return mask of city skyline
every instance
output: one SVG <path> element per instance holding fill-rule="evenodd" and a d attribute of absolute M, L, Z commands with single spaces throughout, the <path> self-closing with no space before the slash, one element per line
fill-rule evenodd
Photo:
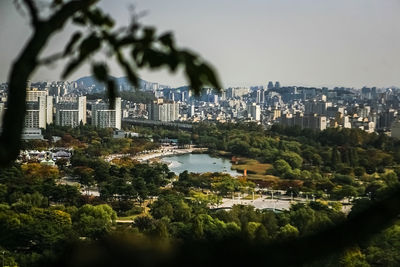
<path fill-rule="evenodd" d="M 398 1 L 337 1 L 330 3 L 311 1 L 255 1 L 202 1 L 201 3 L 175 0 L 167 3 L 158 1 L 133 1 L 123 0 L 118 6 L 109 1 L 102 1 L 101 7 L 117 19 L 118 25 L 126 25 L 129 21 L 129 3 L 135 4 L 137 12 L 148 11 L 140 20 L 143 24 L 155 25 L 159 32 L 173 30 L 179 45 L 193 49 L 214 65 L 218 71 L 224 87 L 237 86 L 264 85 L 270 80 L 279 80 L 283 85 L 326 86 L 330 87 L 341 86 L 360 88 L 365 85 L 381 87 L 400 86 L 398 61 L 400 56 L 396 49 L 400 44 L 399 30 L 400 20 L 396 15 L 400 5 Z M 3 40 L 0 48 L 8 53 L 1 53 L 0 80 L 6 81 L 11 62 L 15 58 L 29 36 L 29 26 L 26 18 L 20 16 L 11 2 L 3 1 L 0 5 L 0 21 L 4 26 L 0 31 Z M 174 86 L 187 84 L 180 75 L 172 76 L 165 72 L 151 73 L 147 71 L 140 71 L 141 77 L 146 80 Z M 63 61 L 50 69 L 45 67 L 38 70 L 31 80 L 58 80 Z M 73 30 L 70 26 L 63 34 L 57 35 L 47 48 L 46 53 L 60 51 Z M 69 80 L 90 74 L 87 66 L 78 70 Z M 123 76 L 114 65 L 111 65 L 113 76 Z"/>

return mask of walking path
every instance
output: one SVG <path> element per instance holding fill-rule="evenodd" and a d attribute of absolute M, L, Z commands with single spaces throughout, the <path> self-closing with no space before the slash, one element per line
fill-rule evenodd
<path fill-rule="evenodd" d="M 112 154 L 106 157 L 105 160 L 109 162 L 116 158 L 130 157 L 131 158 L 139 161 L 140 162 L 144 162 L 149 160 L 167 156 L 182 154 L 188 154 L 193 152 L 194 151 L 205 151 L 208 149 L 204 148 L 197 148 L 193 147 L 187 148 L 183 148 L 183 149 L 175 147 L 167 146 L 162 146 L 161 148 L 156 150 L 146 151 L 141 152 L 134 156 L 133 156 L 129 154 Z"/>
<path fill-rule="evenodd" d="M 218 208 L 230 208 L 234 205 L 239 205 L 237 204 L 245 205 L 249 205 L 253 206 L 257 209 L 268 209 L 285 210 L 289 210 L 292 202 L 290 200 L 272 199 L 269 197 L 265 196 L 252 200 L 234 198 L 236 199 L 225 198 L 222 200 L 222 204 L 219 205 Z"/>

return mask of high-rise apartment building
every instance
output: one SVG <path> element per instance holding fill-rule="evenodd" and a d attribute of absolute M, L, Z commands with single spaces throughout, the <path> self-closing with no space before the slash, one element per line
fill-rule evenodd
<path fill-rule="evenodd" d="M 121 129 L 121 116 L 122 118 L 121 109 L 121 99 L 122 98 L 118 97 L 115 100 L 115 105 L 114 109 L 110 109 L 109 104 L 104 102 L 94 104 L 93 103 L 91 113 L 92 111 L 92 125 L 102 128 L 108 128 Z"/>
<path fill-rule="evenodd" d="M 46 96 L 37 96 L 36 98 L 31 95 L 29 96 L 32 101 L 27 101 L 27 108 L 25 118 L 25 128 L 46 128 L 46 125 L 53 122 L 53 97 L 45 95 Z"/>
<path fill-rule="evenodd" d="M 61 99 L 56 105 L 56 117 L 55 122 L 57 125 L 64 126 L 77 127 L 82 121 L 82 124 L 86 124 L 86 96 L 83 96 L 70 99 Z"/>
<path fill-rule="evenodd" d="M 305 102 L 305 114 L 308 115 L 315 114 L 322 115 L 326 115 L 327 113 L 327 108 L 333 105 L 332 104 L 332 103 L 324 101 L 320 101 L 310 100 Z"/>
<path fill-rule="evenodd" d="M 259 121 L 260 121 L 261 117 L 261 110 L 260 106 L 255 103 L 253 103 L 249 105 L 248 104 L 247 109 L 248 115 L 250 116 L 252 120 Z"/>
<path fill-rule="evenodd" d="M 40 90 L 37 88 L 27 88 L 26 95 L 26 101 L 38 101 L 39 96 L 40 97 L 44 97 L 48 96 L 48 91 L 46 90 Z"/>
<path fill-rule="evenodd" d="M 179 119 L 179 105 L 177 102 L 165 100 L 161 98 L 160 98 L 156 100 L 150 105 L 149 106 L 148 110 L 149 114 L 149 120 L 166 121 L 164 122 L 170 121 L 174 121 Z"/>
<path fill-rule="evenodd" d="M 293 114 L 288 114 L 284 116 L 279 119 L 280 123 L 286 126 L 298 126 L 302 128 L 307 128 L 321 130 L 325 130 L 327 126 L 327 121 L 326 116 L 320 116 L 316 114 L 307 115 L 296 113 L 298 114 L 292 115 Z"/>

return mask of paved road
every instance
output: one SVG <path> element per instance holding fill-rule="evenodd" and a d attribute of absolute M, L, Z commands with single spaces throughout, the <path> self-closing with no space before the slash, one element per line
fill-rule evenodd
<path fill-rule="evenodd" d="M 286 200 L 274 199 L 263 197 L 261 199 L 261 197 L 254 200 L 240 200 L 236 198 L 234 200 L 230 199 L 226 199 L 226 198 L 222 200 L 222 204 L 217 207 L 220 208 L 229 208 L 236 204 L 251 205 L 255 207 L 257 209 L 272 209 L 285 210 L 289 210 L 291 204 L 291 200 Z"/>
<path fill-rule="evenodd" d="M 302 203 L 306 203 L 313 200 L 311 199 L 299 198 L 295 198 L 291 201 L 290 197 L 277 199 L 275 198 L 273 199 L 269 196 L 263 196 L 254 200 L 246 200 L 235 198 L 234 200 L 230 198 L 223 198 L 222 203 L 216 208 L 230 208 L 234 205 L 240 204 L 245 205 L 249 205 L 253 206 L 257 209 L 269 209 L 286 210 L 290 209 L 291 204 Z M 343 205 L 342 210 L 346 215 L 351 211 L 352 205 L 345 201 L 341 201 Z"/>

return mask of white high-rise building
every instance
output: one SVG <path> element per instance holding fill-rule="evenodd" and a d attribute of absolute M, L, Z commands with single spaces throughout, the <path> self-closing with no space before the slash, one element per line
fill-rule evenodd
<path fill-rule="evenodd" d="M 178 103 L 174 101 L 170 101 L 160 98 L 156 100 L 150 105 L 149 106 L 148 110 L 149 114 L 149 119 L 152 120 L 163 121 L 167 122 L 168 121 L 174 121 L 179 119 L 179 105 Z"/>
<path fill-rule="evenodd" d="M 26 95 L 26 101 L 38 101 L 39 96 L 40 97 L 43 97 L 48 96 L 48 91 L 46 90 L 38 90 L 38 88 L 27 88 Z"/>
<path fill-rule="evenodd" d="M 25 118 L 25 128 L 46 128 L 46 125 L 53 122 L 53 97 L 45 95 L 43 96 L 34 96 L 30 95 L 30 101 L 27 101 L 27 108 Z M 32 100 L 35 99 L 37 100 Z"/>
<path fill-rule="evenodd" d="M 256 92 L 256 103 L 258 104 L 262 103 L 261 104 L 265 102 L 265 93 L 264 89 L 258 89 Z"/>
<path fill-rule="evenodd" d="M 195 105 L 193 104 L 188 107 L 190 107 L 189 112 L 189 116 L 192 117 L 195 115 Z"/>
<path fill-rule="evenodd" d="M 248 114 L 251 118 L 252 120 L 259 121 L 261 120 L 261 110 L 260 106 L 255 103 L 254 103 L 247 105 L 247 110 Z"/>
<path fill-rule="evenodd" d="M 102 128 L 108 128 L 121 129 L 121 116 L 122 118 L 121 109 L 121 99 L 122 98 L 118 97 L 115 100 L 115 107 L 114 109 L 110 109 L 109 104 L 104 102 L 95 104 L 92 105 L 92 125 Z"/>
<path fill-rule="evenodd" d="M 56 105 L 56 118 L 55 122 L 57 125 L 75 127 L 81 123 L 86 124 L 86 96 L 76 97 L 78 98 L 68 99 L 63 99 L 58 103 Z"/>

